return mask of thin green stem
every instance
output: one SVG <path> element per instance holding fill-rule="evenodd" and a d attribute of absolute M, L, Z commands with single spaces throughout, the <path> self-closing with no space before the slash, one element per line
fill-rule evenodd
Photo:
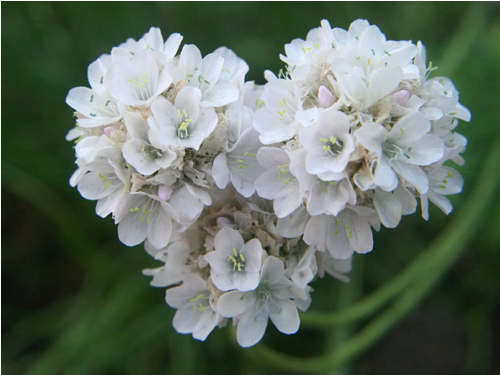
<path fill-rule="evenodd" d="M 453 36 L 439 61 L 439 75 L 451 76 L 455 74 L 463 60 L 467 57 L 469 50 L 472 46 L 480 37 L 486 23 L 486 19 L 485 4 L 479 2 L 471 5 L 467 10 L 459 27 Z"/>

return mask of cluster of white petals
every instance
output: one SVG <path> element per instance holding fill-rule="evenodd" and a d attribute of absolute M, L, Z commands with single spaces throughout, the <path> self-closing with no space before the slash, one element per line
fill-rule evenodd
<path fill-rule="evenodd" d="M 297 39 L 285 46 L 286 56 L 280 56 L 287 65 L 278 77 L 266 71 L 267 85 L 259 86 L 244 80 L 249 65 L 224 46 L 203 57 L 195 45 L 181 45 L 182 35 L 172 34 L 165 42 L 158 28 L 153 28 L 138 41 L 130 39 L 99 58 L 88 67 L 89 87 L 72 88 L 65 101 L 76 111 L 77 125 L 66 137 L 75 142 L 77 168 L 70 181 L 86 199 L 97 200 L 96 213 L 103 218 L 111 214 L 118 227 L 118 237 L 125 245 L 134 246 L 145 242 L 145 250 L 164 265 L 144 271 L 154 286 L 167 288 L 166 302 L 177 311 L 172 324 L 178 332 L 192 334 L 195 339 L 204 340 L 216 326 L 224 327 L 231 318 L 241 347 L 253 346 L 263 338 L 269 319 L 284 334 L 296 333 L 300 324 L 298 310 L 306 311 L 310 304 L 311 281 L 326 274 L 347 282 L 353 253 L 367 253 L 373 249 L 372 228 L 396 227 L 403 216 L 415 212 L 420 198 L 423 216 L 427 221 L 429 200 L 447 214 L 453 209 L 446 195 L 460 193 L 464 181 L 456 170 L 443 164 L 449 160 L 461 165 L 466 139 L 454 131 L 459 119 L 470 121 L 470 112 L 458 102 L 458 93 L 448 78 L 427 78 L 433 68 L 427 66 L 424 46 L 406 41 L 388 41 L 378 28 L 363 20 L 356 20 L 347 31 L 331 27 L 325 20 L 303 40 Z"/>
<path fill-rule="evenodd" d="M 470 112 L 458 102 L 458 93 L 449 79 L 441 77 L 428 79 L 432 66 L 426 67 L 425 50 L 421 43 L 387 40 L 378 28 L 363 20 L 357 20 L 346 30 L 331 27 L 327 21 L 322 21 L 321 27 L 311 30 L 305 40 L 297 39 L 285 46 L 286 56 L 280 56 L 287 66 L 277 77 L 266 71 L 268 83 L 264 86 L 260 105 L 254 116 L 254 126 L 266 147 L 260 148 L 257 158 L 268 170 L 256 182 L 257 194 L 273 201 L 275 213 L 279 218 L 292 220 L 300 214 L 300 233 L 307 244 L 338 259 L 348 259 L 354 252 L 365 253 L 373 249 L 372 227 L 378 231 L 380 224 L 390 228 L 396 227 L 403 216 L 415 212 L 418 198 L 422 203 L 422 216 L 427 220 L 429 199 L 447 214 L 453 209 L 446 195 L 460 192 L 464 181 L 457 171 L 442 164 L 448 160 L 462 164 L 459 154 L 466 147 L 466 139 L 453 131 L 460 119 L 470 121 Z"/>

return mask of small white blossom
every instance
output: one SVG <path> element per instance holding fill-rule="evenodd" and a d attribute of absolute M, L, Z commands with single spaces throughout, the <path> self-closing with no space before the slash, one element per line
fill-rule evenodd
<path fill-rule="evenodd" d="M 159 141 L 160 128 L 158 127 L 156 122 L 147 123 L 140 114 L 136 113 L 126 112 L 124 115 L 124 121 L 131 138 L 124 145 L 122 150 L 124 158 L 140 173 L 144 175 L 150 175 L 162 168 L 168 168 L 177 157 L 176 153 L 167 146 L 162 145 Z"/>
<path fill-rule="evenodd" d="M 264 198 L 273 200 L 274 211 L 280 219 L 290 214 L 298 208 L 302 202 L 302 198 L 300 194 L 299 185 L 297 178 L 291 174 L 289 166 L 290 159 L 286 151 L 280 149 L 269 147 L 262 147 L 257 154 L 257 159 L 261 165 L 269 169 L 261 175 L 255 182 L 255 186 L 259 195 Z"/>
<path fill-rule="evenodd" d="M 429 191 L 425 194 L 421 195 L 422 216 L 425 220 L 429 220 L 428 205 L 428 200 L 429 200 L 442 210 L 445 214 L 449 214 L 452 210 L 451 202 L 444 196 L 447 195 L 461 193 L 464 181 L 459 172 L 452 168 L 445 166 L 441 166 L 441 167 L 433 171 L 428 174 L 429 180 Z"/>
<path fill-rule="evenodd" d="M 178 309 L 174 317 L 173 324 L 174 328 L 180 333 L 191 333 L 194 338 L 199 340 L 204 341 L 214 328 L 222 319 L 212 307 L 210 303 L 210 292 L 205 281 L 199 276 L 195 274 L 185 275 L 182 285 L 167 290 L 166 297 L 166 301 L 170 306 Z"/>
<path fill-rule="evenodd" d="M 325 111 L 313 125 L 300 130 L 300 140 L 307 152 L 306 161 L 306 169 L 309 174 L 319 174 L 327 172 L 339 173 L 344 171 L 349 160 L 350 155 L 354 150 L 354 142 L 349 133 L 350 123 L 349 119 L 344 113 L 337 111 Z"/>
<path fill-rule="evenodd" d="M 201 93 L 199 89 L 187 86 L 183 88 L 177 95 L 174 105 L 167 100 L 160 98 L 154 102 L 151 108 L 153 116 L 148 118 L 149 127 L 158 127 L 159 131 L 159 143 L 165 146 L 173 146 L 191 148 L 198 150 L 204 139 L 207 138 L 214 129 L 218 121 L 216 113 L 212 110 L 207 108 L 200 108 Z"/>
<path fill-rule="evenodd" d="M 237 339 L 239 344 L 244 347 L 252 346 L 260 341 L 266 329 L 269 317 L 279 331 L 286 334 L 293 334 L 299 329 L 300 321 L 296 306 L 292 300 L 297 299 L 305 300 L 307 296 L 305 291 L 296 286 L 293 282 L 286 278 L 283 262 L 276 257 L 268 257 L 263 264 L 259 287 L 255 290 L 246 292 L 236 291 L 229 292 L 221 296 L 217 304 L 217 310 L 222 316 L 231 317 L 237 322 Z"/>
<path fill-rule="evenodd" d="M 106 74 L 106 83 L 113 97 L 126 104 L 132 106 L 147 106 L 151 104 L 154 99 L 168 88 L 172 82 L 172 76 L 167 68 L 160 70 L 157 61 L 149 51 L 145 50 L 136 54 L 129 60 L 119 62 L 113 65 Z"/>
<path fill-rule="evenodd" d="M 364 124 L 356 133 L 357 140 L 365 147 L 376 155 L 372 165 L 374 182 L 384 190 L 391 191 L 398 185 L 397 175 L 399 175 L 414 186 L 421 193 L 425 193 L 428 189 L 428 180 L 425 174 L 419 166 L 429 165 L 443 157 L 444 147 L 442 140 L 438 137 L 427 133 L 431 130 L 431 124 L 421 112 L 415 112 L 405 116 L 398 121 L 389 132 L 381 124 L 373 123 Z"/>
<path fill-rule="evenodd" d="M 256 153 L 262 145 L 259 140 L 257 132 L 253 128 L 248 128 L 240 135 L 238 140 L 231 149 L 218 155 L 213 162 L 212 175 L 218 187 L 224 189 L 230 181 L 236 190 L 245 197 L 251 196 L 255 191 L 254 183 L 264 170 L 257 160 Z"/>
<path fill-rule="evenodd" d="M 220 79 L 223 72 L 225 61 L 222 51 L 210 54 L 202 58 L 200 51 L 195 45 L 185 45 L 182 50 L 179 59 L 179 68 L 184 72 L 188 85 L 198 88 L 201 92 L 201 100 L 200 105 L 203 107 L 218 107 L 226 105 L 238 99 L 238 90 L 237 86 L 227 81 Z"/>
<path fill-rule="evenodd" d="M 259 283 L 259 274 L 261 267 L 262 247 L 258 239 L 253 239 L 245 243 L 238 232 L 228 227 L 224 227 L 216 234 L 214 242 L 215 246 L 215 250 L 204 256 L 211 267 L 211 277 L 212 281 L 217 288 L 223 291 L 235 289 L 242 291 L 247 291 L 255 289 Z"/>

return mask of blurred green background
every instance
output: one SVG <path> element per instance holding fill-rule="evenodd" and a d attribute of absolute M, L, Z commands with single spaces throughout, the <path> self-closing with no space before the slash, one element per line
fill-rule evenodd
<path fill-rule="evenodd" d="M 113 221 L 95 216 L 95 202 L 84 200 L 67 182 L 75 168 L 73 147 L 63 137 L 74 124 L 72 111 L 64 102 L 69 88 L 87 85 L 87 65 L 129 37 L 138 39 L 153 26 L 160 27 L 165 37 L 176 31 L 184 35 L 184 43 L 196 44 L 204 55 L 225 44 L 248 62 L 251 67 L 247 79 L 262 83 L 265 68 L 276 72 L 283 66 L 278 56 L 293 38 L 304 38 L 311 28 L 318 27 L 321 19 L 328 19 L 333 27 L 347 28 L 354 19 L 364 18 L 377 25 L 391 40 L 421 40 L 427 48 L 428 58 L 441 68 L 433 74 L 449 76 L 461 93 L 460 101 L 472 111 L 472 123 L 460 123 L 458 130 L 469 139 L 465 166 L 458 168 L 466 180 L 463 194 L 452 197 L 455 209 L 450 218 L 433 208 L 428 223 L 417 214 L 403 218 L 399 228 L 375 233 L 375 251 L 356 260 L 352 283 L 348 285 L 326 278 L 312 284 L 315 290 L 311 310 L 332 310 L 355 302 L 392 278 L 431 243 L 468 200 L 500 127 L 496 114 L 500 101 L 500 3 L 288 3 L 129 2 L 95 3 L 2 3 L 2 369 L 5 374 L 230 374 L 273 374 L 281 371 L 267 367 L 234 344 L 230 329 L 215 330 L 204 344 L 175 332 L 171 325 L 174 312 L 164 302 L 164 290 L 151 288 L 140 270 L 158 266 L 140 247 L 129 249 L 119 242 Z M 321 374 L 500 374 L 500 200 L 497 193 L 465 252 L 419 307 L 367 351 L 340 368 Z M 328 330 L 313 329 L 304 324 L 297 335 L 286 337 L 269 325 L 264 342 L 275 349 L 298 356 L 313 356 L 342 345 L 343 340 L 360 327 L 355 325 Z"/>

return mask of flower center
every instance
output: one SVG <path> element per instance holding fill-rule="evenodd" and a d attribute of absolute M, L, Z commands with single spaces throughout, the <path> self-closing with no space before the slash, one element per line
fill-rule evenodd
<path fill-rule="evenodd" d="M 144 155 L 147 159 L 152 160 L 157 159 L 162 157 L 162 153 L 161 150 L 156 148 L 151 145 L 147 144 L 144 144 L 142 148 L 142 151 Z"/>
<path fill-rule="evenodd" d="M 269 291 L 265 289 L 260 289 L 258 292 L 258 301 L 259 305 L 263 305 L 270 299 L 271 295 Z"/>
<path fill-rule="evenodd" d="M 190 303 L 192 303 L 192 308 L 194 311 L 199 310 L 200 312 L 204 312 L 206 308 L 200 300 L 204 299 L 205 295 L 201 294 L 196 297 L 190 300 Z"/>
<path fill-rule="evenodd" d="M 245 263 L 245 258 L 241 252 L 238 252 L 234 247 L 233 249 L 233 254 L 235 255 L 229 255 L 229 261 L 233 261 L 233 271 L 240 272 L 244 271 Z"/>
<path fill-rule="evenodd" d="M 144 101 L 148 99 L 152 96 L 153 93 L 150 86 L 150 82 L 146 77 L 148 76 L 145 72 L 140 79 L 136 74 L 133 78 L 129 78 L 128 81 L 134 86 L 134 90 L 137 95 L 139 99 Z"/>
<path fill-rule="evenodd" d="M 393 160 L 398 159 L 398 158 L 401 154 L 405 160 L 409 158 L 405 153 L 405 152 L 402 148 L 395 144 L 391 142 L 385 142 L 383 146 L 383 152 L 386 157 Z"/>
<path fill-rule="evenodd" d="M 190 134 L 189 131 L 189 126 L 193 121 L 193 119 L 189 118 L 187 112 L 184 108 L 182 111 L 178 108 L 178 116 L 181 121 L 181 123 L 177 131 L 177 135 L 179 139 L 184 139 L 188 138 Z"/>
<path fill-rule="evenodd" d="M 137 218 L 138 216 L 139 221 L 148 223 L 149 224 L 151 220 L 151 214 L 154 213 L 156 206 L 154 201 L 150 200 L 147 205 L 143 204 L 142 210 L 138 207 L 136 207 L 132 209 L 130 209 L 130 212 L 135 213 L 137 213 Z"/>
<path fill-rule="evenodd" d="M 323 149 L 329 154 L 333 156 L 337 156 L 338 155 L 342 152 L 343 146 L 343 142 L 339 140 L 336 137 L 332 136 L 328 139 L 324 138 L 320 138 L 320 141 L 324 143 Z"/>

